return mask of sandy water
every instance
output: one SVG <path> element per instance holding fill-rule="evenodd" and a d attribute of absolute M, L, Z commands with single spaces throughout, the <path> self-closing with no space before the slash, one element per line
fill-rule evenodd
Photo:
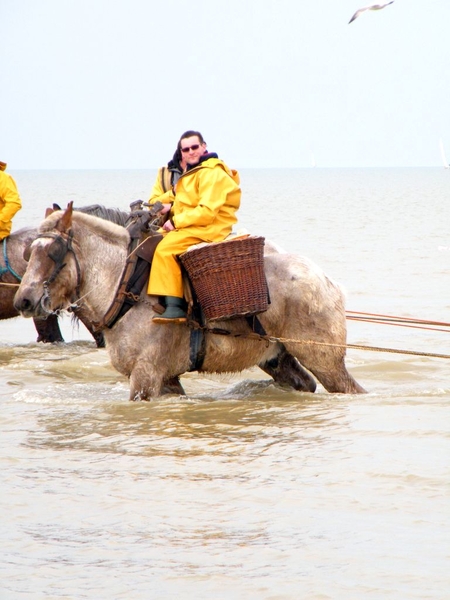
<path fill-rule="evenodd" d="M 329 395 L 320 386 L 316 394 L 300 394 L 277 388 L 257 369 L 235 376 L 214 377 L 188 373 L 183 379 L 187 398 L 169 397 L 150 403 L 128 403 L 128 382 L 110 366 L 106 350 L 97 350 L 81 324 L 78 330 L 65 318 L 62 327 L 67 343 L 50 347 L 36 343 L 32 322 L 19 318 L 1 323 L 0 361 L 1 499 L 2 506 L 0 584 L 0 599 L 169 598 L 268 599 L 444 599 L 450 595 L 449 460 L 449 360 L 422 356 L 427 353 L 450 354 L 449 333 L 349 322 L 349 343 L 414 351 L 410 354 L 348 350 L 347 368 L 369 392 L 366 396 Z M 449 322 L 449 285 L 450 237 L 448 233 L 450 178 L 444 169 L 304 170 L 245 170 L 241 172 L 244 194 L 239 224 L 315 261 L 347 289 L 347 309 Z M 100 203 L 126 209 L 132 200 L 147 197 L 155 171 L 14 172 L 25 206 L 15 219 L 15 228 L 38 222 L 51 202 Z"/>

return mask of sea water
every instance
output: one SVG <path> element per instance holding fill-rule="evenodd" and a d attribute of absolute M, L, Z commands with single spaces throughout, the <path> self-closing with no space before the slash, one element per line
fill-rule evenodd
<path fill-rule="evenodd" d="M 38 344 L 32 321 L 19 318 L 0 322 L 0 460 L 2 505 L 0 599 L 156 599 L 165 598 L 289 600 L 298 599 L 447 599 L 450 593 L 449 559 L 450 391 L 448 358 L 432 358 L 429 354 L 450 355 L 449 332 L 348 321 L 348 342 L 359 347 L 347 351 L 347 367 L 368 391 L 366 395 L 331 395 L 319 385 L 316 394 L 301 394 L 277 387 L 258 368 L 230 376 L 187 374 L 182 379 L 187 397 L 167 397 L 148 403 L 128 403 L 128 381 L 111 367 L 106 350 L 97 348 L 86 330 L 65 318 L 61 326 L 67 343 L 50 346 Z M 450 322 L 450 172 L 443 169 L 310 169 L 296 170 L 241 170 L 242 200 L 239 225 L 280 245 L 285 251 L 308 256 L 346 290 L 347 310 L 445 322 Z M 14 229 L 38 224 L 51 204 L 83 206 L 96 203 L 127 210 L 131 201 L 148 198 L 157 170 L 122 171 L 14 171 L 24 206 L 14 219 Z"/>

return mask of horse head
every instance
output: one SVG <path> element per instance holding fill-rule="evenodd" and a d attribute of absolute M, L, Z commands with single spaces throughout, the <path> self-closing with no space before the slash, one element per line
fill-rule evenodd
<path fill-rule="evenodd" d="M 28 265 L 14 300 L 14 306 L 24 317 L 44 317 L 69 307 L 76 300 L 76 296 L 79 289 L 81 275 L 74 245 L 72 226 L 73 205 L 71 201 L 64 212 L 59 211 L 50 213 L 40 226 L 37 237 L 32 243 L 25 257 L 28 261 Z"/>

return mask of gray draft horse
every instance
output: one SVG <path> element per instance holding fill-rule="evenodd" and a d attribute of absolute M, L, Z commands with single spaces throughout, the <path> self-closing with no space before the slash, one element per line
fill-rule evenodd
<path fill-rule="evenodd" d="M 258 317 L 272 341 L 246 337 L 249 327 L 245 319 L 215 322 L 213 326 L 228 331 L 230 336 L 206 332 L 206 350 L 201 372 L 218 373 L 239 372 L 252 366 L 269 364 L 287 352 L 314 375 L 327 391 L 334 393 L 361 393 L 366 392 L 348 372 L 345 365 L 346 339 L 346 321 L 343 293 L 339 286 L 333 282 L 312 262 L 302 257 L 274 252 L 265 256 L 265 272 L 271 296 L 271 306 Z M 15 307 L 24 317 L 42 317 L 77 303 L 93 323 L 101 321 L 115 295 L 127 257 L 129 238 L 127 230 L 92 216 L 73 212 L 70 203 L 67 209 L 50 214 L 41 224 L 38 238 L 32 243 L 29 264 L 15 298 Z M 158 300 L 147 295 L 144 289 L 139 300 L 113 327 L 103 331 L 113 367 L 130 379 L 130 400 L 155 398 L 161 395 L 165 382 L 188 371 L 190 367 L 190 329 L 177 325 L 160 325 L 152 322 L 153 306 Z M 55 245 L 63 250 L 65 267 L 55 275 Z"/>
<path fill-rule="evenodd" d="M 0 320 L 16 317 L 20 314 L 15 308 L 13 303 L 18 283 L 24 274 L 27 264 L 24 259 L 24 252 L 38 235 L 37 228 L 28 227 L 19 230 L 2 241 L 4 266 L 0 265 Z M 280 385 L 292 387 L 297 390 L 314 392 L 316 388 L 315 381 L 308 372 L 304 370 L 295 358 L 285 352 L 276 359 L 259 366 Z M 64 342 L 59 326 L 57 314 L 50 313 L 44 318 L 33 318 L 35 326 L 38 333 L 37 341 L 45 343 Z M 74 210 L 94 215 L 122 226 L 126 226 L 130 219 L 130 213 L 114 208 L 108 208 L 102 205 L 95 204 L 83 207 L 74 208 Z M 91 334 L 99 348 L 104 347 L 105 343 L 102 331 L 96 331 L 81 305 L 71 314 L 76 320 L 80 320 Z M 165 382 L 164 393 L 179 394 L 185 394 L 178 377 L 174 377 Z M 276 252 L 280 251 L 272 244 L 267 244 L 266 252 Z M 53 210 L 60 210 L 59 205 L 53 204 Z"/>
<path fill-rule="evenodd" d="M 19 312 L 14 308 L 14 297 L 17 290 L 16 286 L 24 274 L 27 264 L 23 257 L 24 251 L 38 235 L 37 227 L 25 227 L 14 232 L 0 243 L 1 250 L 0 263 L 0 320 L 8 319 L 19 316 Z M 46 319 L 34 318 L 34 323 L 38 336 L 37 341 L 46 343 L 63 342 L 64 340 L 59 327 L 57 314 L 49 314 Z M 73 209 L 82 212 L 94 215 L 120 225 L 125 226 L 129 217 L 129 213 L 116 208 L 108 208 L 98 204 Z M 92 327 L 81 311 L 77 318 L 82 321 L 95 340 L 97 347 L 104 347 L 103 333 L 93 331 Z"/>

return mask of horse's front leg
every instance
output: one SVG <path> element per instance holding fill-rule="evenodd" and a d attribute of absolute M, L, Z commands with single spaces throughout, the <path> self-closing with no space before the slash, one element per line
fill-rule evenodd
<path fill-rule="evenodd" d="M 148 401 L 163 395 L 164 378 L 164 373 L 158 372 L 154 367 L 151 362 L 141 359 L 136 362 L 132 369 L 130 376 L 130 401 L 148 400 Z"/>

